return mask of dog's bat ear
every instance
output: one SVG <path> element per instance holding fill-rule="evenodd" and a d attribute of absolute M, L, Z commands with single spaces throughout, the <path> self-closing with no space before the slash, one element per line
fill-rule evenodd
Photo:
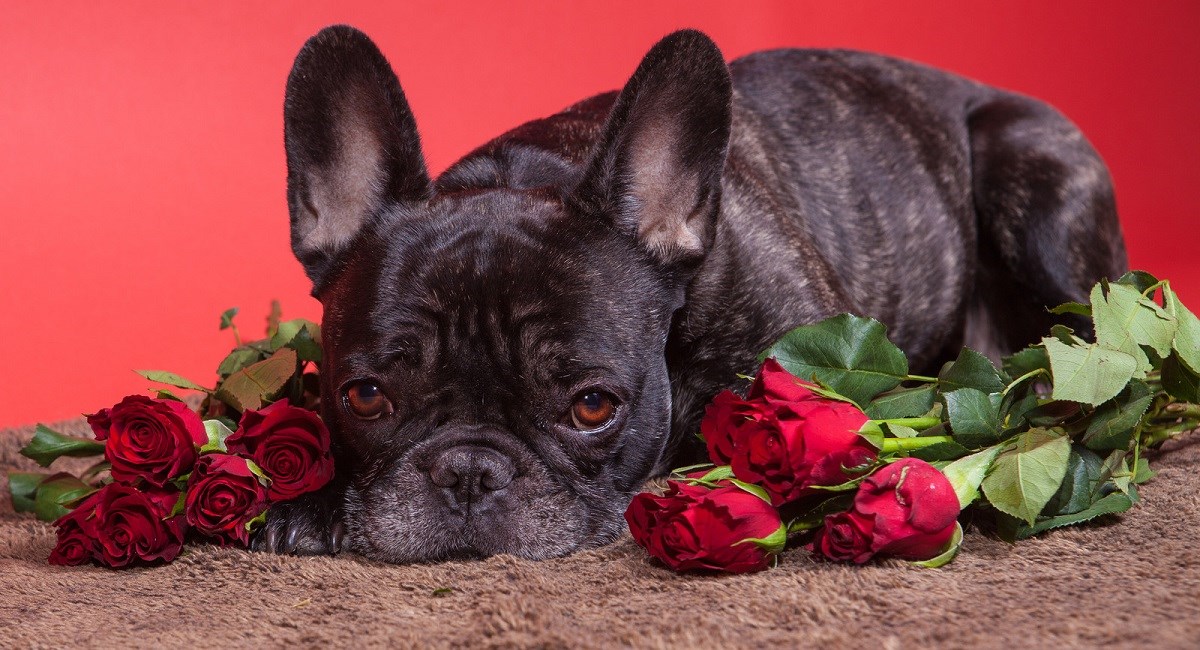
<path fill-rule="evenodd" d="M 684 30 L 666 36 L 649 51 L 618 97 L 580 182 L 568 200 L 578 210 L 604 216 L 622 231 L 632 234 L 647 251 L 666 264 L 694 262 L 703 257 L 712 241 L 720 202 L 721 178 L 730 137 L 732 93 L 730 73 L 716 44 L 700 31 Z"/>
<path fill-rule="evenodd" d="M 314 284 L 314 294 L 321 287 L 344 247 L 360 232 L 369 227 L 394 204 L 426 200 L 433 191 L 422 153 L 415 120 L 396 76 L 384 56 L 366 35 L 352 27 L 340 25 L 327 27 L 308 40 L 297 56 L 287 82 L 284 116 L 292 249 Z"/>

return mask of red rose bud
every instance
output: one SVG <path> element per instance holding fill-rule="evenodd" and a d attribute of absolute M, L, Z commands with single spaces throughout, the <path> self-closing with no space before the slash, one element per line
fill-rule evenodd
<path fill-rule="evenodd" d="M 625 514 L 633 538 L 652 555 L 676 571 L 702 569 L 741 573 L 756 571 L 766 568 L 775 554 L 781 550 L 786 539 L 786 531 L 776 510 L 764 500 L 733 485 L 725 485 L 713 489 L 672 481 L 663 497 L 644 492 L 635 496 Z"/>
<path fill-rule="evenodd" d="M 96 559 L 110 567 L 121 567 L 134 563 L 170 562 L 178 555 L 182 547 L 185 527 L 181 515 L 168 519 L 180 492 L 172 490 L 155 490 L 143 491 L 118 483 L 111 483 L 95 493 L 94 531 L 98 541 Z"/>
<path fill-rule="evenodd" d="M 830 560 L 860 564 L 867 562 L 874 554 L 872 547 L 873 519 L 854 512 L 845 512 L 827 516 L 823 526 L 818 531 L 813 543 L 814 552 Z"/>
<path fill-rule="evenodd" d="M 827 399 L 815 393 L 808 387 L 812 385 L 800 379 L 790 373 L 781 366 L 775 358 L 766 358 L 762 364 L 756 377 L 751 386 L 746 398 L 752 401 L 759 400 L 775 403 L 792 404 L 805 401 L 819 401 Z"/>
<path fill-rule="evenodd" d="M 705 407 L 705 415 L 700 424 L 700 431 L 707 445 L 710 461 L 717 465 L 728 465 L 734 452 L 734 440 L 740 427 L 751 424 L 754 407 L 731 391 L 725 390 L 714 397 L 711 403 Z"/>
<path fill-rule="evenodd" d="M 202 534 L 218 539 L 223 546 L 226 541 L 236 541 L 248 546 L 249 534 L 246 524 L 266 510 L 267 504 L 266 491 L 250 468 L 246 459 L 228 454 L 205 454 L 196 464 L 188 483 L 185 511 L 187 522 Z"/>
<path fill-rule="evenodd" d="M 305 409 L 291 406 L 284 400 L 257 411 L 248 411 L 243 414 L 238 430 L 225 441 L 229 452 L 246 456 L 255 462 L 272 481 L 266 495 L 272 501 L 289 500 L 322 487 L 332 478 L 334 469 L 330 448 L 330 433 L 317 413 Z"/>
<path fill-rule="evenodd" d="M 49 558 L 49 564 L 68 566 L 75 566 L 89 563 L 98 553 L 97 534 L 94 514 L 99 491 L 90 496 L 71 511 L 54 522 L 57 532 L 57 542 Z"/>
<path fill-rule="evenodd" d="M 886 555 L 912 560 L 930 559 L 940 554 L 953 536 L 960 507 L 954 488 L 943 474 L 927 462 L 913 458 L 905 458 L 884 467 L 860 484 L 851 511 L 827 517 L 814 542 L 814 552 L 829 559 L 863 564 L 874 555 Z"/>
<path fill-rule="evenodd" d="M 208 442 L 202 420 L 182 402 L 166 399 L 155 399 L 132 394 L 113 407 L 87 417 L 97 440 L 105 441 L 105 457 L 112 464 L 111 473 L 115 481 L 133 485 L 140 479 L 158 487 L 163 487 L 171 480 L 189 471 L 196 460 L 199 447 Z"/>

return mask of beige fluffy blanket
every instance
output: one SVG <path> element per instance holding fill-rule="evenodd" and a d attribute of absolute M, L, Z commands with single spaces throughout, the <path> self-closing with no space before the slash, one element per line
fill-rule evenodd
<path fill-rule="evenodd" d="M 1124 516 L 1100 525 L 1058 531 L 1012 546 L 970 530 L 957 560 L 944 569 L 920 569 L 896 562 L 857 568 L 815 562 L 802 550 L 787 552 L 776 569 L 749 576 L 679 576 L 657 566 L 627 538 L 608 547 L 556 560 L 532 562 L 505 556 L 478 561 L 409 566 L 382 565 L 356 557 L 284 557 L 206 546 L 194 547 L 169 566 L 121 571 L 52 567 L 45 562 L 54 542 L 53 528 L 11 510 L 4 478 L 0 484 L 0 647 L 186 647 L 328 645 L 423 647 L 465 646 L 761 648 L 1060 647 L 1200 647 L 1200 434 L 1192 434 L 1151 459 L 1161 474 L 1144 488 L 1142 503 Z M 34 466 L 16 453 L 32 429 L 0 430 L 0 471 Z M 80 420 L 60 427 L 75 434 L 87 434 Z"/>

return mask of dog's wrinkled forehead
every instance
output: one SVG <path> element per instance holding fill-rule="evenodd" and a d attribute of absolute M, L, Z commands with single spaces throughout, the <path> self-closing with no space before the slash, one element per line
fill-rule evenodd
<path fill-rule="evenodd" d="M 386 226 L 354 243 L 344 269 L 323 298 L 332 339 L 326 343 L 339 353 L 361 350 L 385 351 L 407 357 L 408 363 L 443 372 L 457 365 L 464 372 L 482 373 L 486 364 L 503 373 L 563 374 L 600 360 L 617 365 L 637 358 L 663 324 L 662 301 L 653 269 L 632 245 L 606 227 L 569 213 L 555 198 L 534 192 L 497 191 L 461 197 L 441 197 L 417 206 L 408 206 L 388 220 Z"/>

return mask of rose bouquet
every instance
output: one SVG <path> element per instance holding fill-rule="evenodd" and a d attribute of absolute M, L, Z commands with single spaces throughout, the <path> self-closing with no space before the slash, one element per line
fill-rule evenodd
<path fill-rule="evenodd" d="M 61 434 L 41 425 L 22 453 L 46 468 L 61 456 L 104 456 L 81 474 L 9 473 L 13 507 L 55 523 L 59 539 L 49 559 L 53 564 L 76 565 L 92 562 L 113 568 L 174 560 L 188 536 L 223 544 L 248 545 L 252 530 L 264 520 L 271 505 L 323 487 L 334 475 L 329 432 L 313 409 L 317 402 L 315 366 L 320 362 L 319 327 L 303 319 L 281 322 L 274 304 L 266 339 L 243 344 L 233 322 L 236 309 L 222 314 L 221 329 L 232 328 L 238 346 L 219 365 L 217 386 L 209 389 L 169 372 L 143 371 L 145 378 L 179 388 L 201 391 L 206 396 L 196 411 L 168 389 L 155 390 L 155 397 L 132 395 L 86 418 L 95 437 L 91 440 Z"/>
<path fill-rule="evenodd" d="M 762 354 L 763 362 L 744 397 L 728 390 L 714 397 L 699 428 L 712 464 L 678 469 L 662 493 L 637 494 L 625 514 L 635 541 L 669 568 L 744 572 L 766 569 L 787 545 L 803 545 L 826 560 L 863 564 L 875 557 L 896 557 L 932 567 L 952 561 L 963 539 L 961 518 L 1011 541 L 1125 511 L 1139 501 L 1138 486 L 1153 477 L 1143 452 L 1200 425 L 1200 320 L 1182 304 L 1168 283 L 1138 271 L 1113 282 L 1100 282 L 1090 294 L 1090 304 L 1070 303 L 1051 310 L 1091 318 L 1096 340 L 1086 342 L 1064 326 L 1055 326 L 1041 342 L 1004 359 L 1001 367 L 968 348 L 935 377 L 911 375 L 904 353 L 887 339 L 882 323 L 845 314 L 793 330 Z"/>

